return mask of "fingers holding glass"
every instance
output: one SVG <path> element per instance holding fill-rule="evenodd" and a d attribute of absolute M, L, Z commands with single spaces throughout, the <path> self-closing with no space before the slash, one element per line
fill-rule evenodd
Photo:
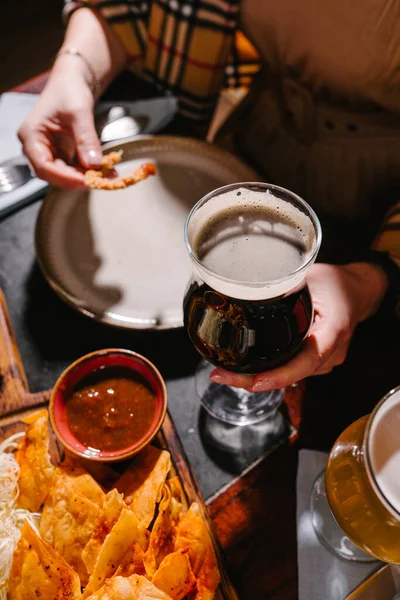
<path fill-rule="evenodd" d="M 253 375 L 238 374 L 216 368 L 210 375 L 213 382 L 245 389 L 253 392 L 273 390 L 286 387 L 310 376 L 326 374 L 343 362 L 346 356 L 349 342 L 348 336 L 343 335 L 337 320 L 317 319 L 312 326 L 310 333 L 306 339 L 300 352 L 290 361 L 281 367 Z"/>

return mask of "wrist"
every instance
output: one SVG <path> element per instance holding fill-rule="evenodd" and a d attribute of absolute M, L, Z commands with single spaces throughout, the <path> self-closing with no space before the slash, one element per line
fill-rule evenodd
<path fill-rule="evenodd" d="M 81 52 L 74 47 L 62 47 L 56 57 L 52 72 L 52 78 L 56 80 L 60 78 L 65 79 L 66 77 L 69 81 L 78 82 L 90 90 L 95 101 L 101 93 L 101 87 L 96 75 L 89 62 Z"/>
<path fill-rule="evenodd" d="M 61 51 L 71 48 L 76 48 L 82 55 L 89 65 L 89 69 L 99 83 L 103 92 L 111 81 L 126 66 L 127 56 L 119 39 L 106 20 L 102 17 L 101 10 L 92 5 L 77 9 L 70 17 L 63 45 Z M 70 57 L 74 59 L 78 61 L 78 57 Z"/>
<path fill-rule="evenodd" d="M 84 64 L 79 62 L 72 57 L 70 57 L 66 54 L 58 54 L 55 59 L 52 68 L 50 78 L 59 80 L 60 79 L 77 80 L 81 82 L 84 82 L 87 87 L 90 87 L 88 79 L 87 71 Z"/>
<path fill-rule="evenodd" d="M 354 285 L 354 289 L 356 294 L 359 316 L 358 321 L 362 321 L 374 315 L 379 308 L 388 290 L 389 285 L 388 276 L 382 267 L 377 264 L 365 262 L 354 262 L 342 267 L 351 278 Z"/>

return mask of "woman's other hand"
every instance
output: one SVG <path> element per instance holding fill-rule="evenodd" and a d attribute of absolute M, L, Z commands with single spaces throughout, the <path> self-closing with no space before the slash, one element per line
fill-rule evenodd
<path fill-rule="evenodd" d="M 310 270 L 307 280 L 314 307 L 314 321 L 303 347 L 299 354 L 286 365 L 270 371 L 255 375 L 238 375 L 216 368 L 211 375 L 213 382 L 244 388 L 255 392 L 281 388 L 301 380 L 309 376 L 326 374 L 345 360 L 352 335 L 357 324 L 375 313 L 384 297 L 387 287 L 387 277 L 379 266 L 367 263 L 352 263 L 344 266 L 337 266 L 325 264 L 315 264 Z"/>

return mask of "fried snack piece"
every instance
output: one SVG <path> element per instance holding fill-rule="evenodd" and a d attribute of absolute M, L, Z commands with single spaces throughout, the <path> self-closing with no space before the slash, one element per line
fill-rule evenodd
<path fill-rule="evenodd" d="M 183 600 L 196 586 L 196 579 L 192 571 L 187 547 L 166 556 L 161 563 L 152 580 L 155 586 L 160 589 L 169 594 L 173 600 Z"/>
<path fill-rule="evenodd" d="M 164 485 L 162 498 L 158 508 L 158 514 L 154 524 L 150 535 L 149 546 L 144 557 L 144 563 L 147 576 L 151 579 L 161 563 L 166 556 L 174 551 L 178 521 L 182 513 L 183 507 L 175 498 L 172 498 L 171 491 L 168 485 Z"/>
<path fill-rule="evenodd" d="M 212 600 L 216 590 L 220 582 L 220 575 L 218 565 L 210 535 L 199 506 L 197 503 L 193 503 L 184 517 L 180 520 L 177 530 L 177 536 L 175 544 L 175 550 L 188 548 L 190 561 L 193 572 L 197 580 L 197 592 L 194 597 L 197 600 Z"/>
<path fill-rule="evenodd" d="M 105 494 L 102 488 L 88 471 L 74 458 L 69 457 L 61 463 L 56 472 L 62 472 L 64 477 L 68 479 L 69 483 L 75 487 L 79 492 L 101 508 L 103 505 L 105 498 Z"/>
<path fill-rule="evenodd" d="M 104 167 L 100 171 L 92 170 L 85 171 L 84 182 L 86 186 L 92 189 L 111 190 L 123 189 L 139 182 L 147 178 L 148 176 L 156 174 L 155 164 L 147 163 L 134 170 L 131 174 L 114 178 L 106 177 L 110 172 L 110 168 Z"/>
<path fill-rule="evenodd" d="M 42 536 L 50 545 L 54 546 L 54 525 L 55 521 L 54 508 L 54 501 L 57 502 L 59 498 L 66 494 L 69 496 L 75 493 L 84 497 L 100 508 L 102 507 L 105 495 L 102 489 L 86 470 L 82 467 L 74 460 L 69 460 L 64 462 L 56 469 L 52 487 L 44 505 L 40 525 L 40 531 Z"/>
<path fill-rule="evenodd" d="M 125 500 L 145 528 L 149 526 L 153 518 L 156 505 L 160 500 L 164 483 L 171 468 L 171 461 L 169 452 L 160 450 L 153 446 L 147 446 L 135 459 L 132 464 L 122 475 L 116 482 L 115 486 L 119 492 L 124 494 Z"/>
<path fill-rule="evenodd" d="M 146 578 L 139 575 L 133 575 L 129 577 L 122 577 L 118 576 L 108 580 L 105 583 L 96 593 L 90 596 L 90 600 L 171 600 L 170 596 L 157 588 L 149 581 Z"/>
<path fill-rule="evenodd" d="M 103 463 L 84 458 L 77 458 L 64 449 L 65 457 L 61 465 L 63 469 L 72 471 L 72 473 L 78 469 L 84 469 L 84 472 L 90 474 L 97 485 L 98 488 L 108 490 L 112 488 L 114 483 L 119 475 L 108 463 Z M 103 495 L 99 501 L 102 502 Z"/>
<path fill-rule="evenodd" d="M 120 576 L 127 577 L 134 574 L 142 575 L 146 575 L 144 564 L 144 552 L 139 544 L 135 542 L 132 547 L 127 553 L 124 558 L 117 570 L 114 576 Z"/>
<path fill-rule="evenodd" d="M 83 586 L 88 580 L 88 573 L 82 558 L 82 552 L 91 537 L 95 524 L 100 514 L 100 508 L 92 499 L 96 500 L 98 490 L 96 482 L 91 482 L 91 476 L 86 473 L 77 474 L 75 470 L 73 476 L 69 471 L 59 468 L 55 474 L 52 487 L 44 505 L 40 526 L 40 532 L 44 540 L 56 550 L 78 574 Z M 95 490 L 90 499 L 84 492 L 91 492 Z"/>
<path fill-rule="evenodd" d="M 98 590 L 103 584 L 105 580 L 113 576 L 129 550 L 140 537 L 139 522 L 137 518 L 131 510 L 125 507 L 122 511 L 118 520 L 106 537 L 98 555 L 94 568 L 84 592 L 83 598 L 86 598 Z"/>
<path fill-rule="evenodd" d="M 82 553 L 82 559 L 90 576 L 93 571 L 96 560 L 105 539 L 112 529 L 115 524 L 118 520 L 122 511 L 126 506 L 123 497 L 116 489 L 112 489 L 105 497 L 101 512 L 96 522 L 91 536 Z"/>
<path fill-rule="evenodd" d="M 175 499 L 183 506 L 185 503 L 185 496 L 179 476 L 174 476 L 167 480 L 166 484 L 169 488 L 171 492 L 171 497 Z"/>
<path fill-rule="evenodd" d="M 102 171 L 105 171 L 112 170 L 115 165 L 121 162 L 122 158 L 123 152 L 122 150 L 118 151 L 113 151 L 103 156 L 102 165 Z"/>
<path fill-rule="evenodd" d="M 81 598 L 80 584 L 79 577 L 65 561 L 46 543 L 37 535 L 26 519 L 25 520 L 20 539 L 14 554 L 13 562 L 9 579 L 9 587 L 8 596 L 9 600 L 35 600 L 39 597 L 55 600 L 77 600 Z"/>
<path fill-rule="evenodd" d="M 110 175 L 113 171 L 116 164 L 120 163 L 122 159 L 123 151 L 119 150 L 120 151 L 113 151 L 103 156 L 101 167 L 99 171 L 94 170 L 90 170 L 86 171 L 85 176 L 85 183 L 88 185 L 86 181 L 86 175 L 90 179 L 98 176 L 102 177 L 106 177 Z"/>
<path fill-rule="evenodd" d="M 170 491 L 171 497 L 171 506 L 170 510 L 172 517 L 177 524 L 183 515 L 186 514 L 187 510 L 186 506 L 187 506 L 186 500 L 182 486 L 179 477 L 175 476 L 167 480 L 165 485 L 167 486 Z"/>
<path fill-rule="evenodd" d="M 49 492 L 53 478 L 54 472 L 54 468 L 50 460 L 49 452 L 48 411 L 44 409 L 36 412 L 23 420 L 29 426 L 16 454 L 16 459 L 20 469 L 18 485 L 19 489 L 18 505 L 33 512 L 37 512 L 45 500 Z"/>

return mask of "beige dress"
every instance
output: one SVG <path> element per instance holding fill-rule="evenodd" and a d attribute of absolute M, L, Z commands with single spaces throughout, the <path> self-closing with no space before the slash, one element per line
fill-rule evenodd
<path fill-rule="evenodd" d="M 245 102 L 236 121 L 236 140 L 241 151 L 254 161 L 271 182 L 288 187 L 300 194 L 320 212 L 350 218 L 379 219 L 387 206 L 400 199 L 400 0 L 242 0 L 242 28 L 259 51 L 266 65 Z"/>

